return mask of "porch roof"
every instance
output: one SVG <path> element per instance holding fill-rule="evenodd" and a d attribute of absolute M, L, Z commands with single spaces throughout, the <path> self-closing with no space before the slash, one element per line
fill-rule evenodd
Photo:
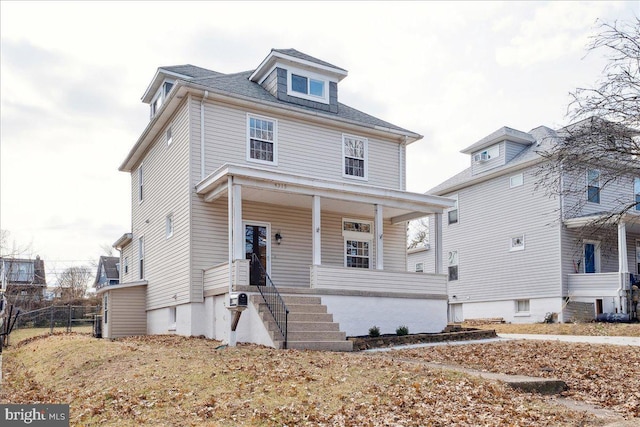
<path fill-rule="evenodd" d="M 577 217 L 564 220 L 565 226 L 570 229 L 579 228 L 589 225 L 595 221 L 609 223 L 613 226 L 615 224 L 614 220 L 618 216 L 607 212 L 602 212 L 595 214 Z M 621 221 L 625 223 L 627 231 L 635 233 L 640 233 L 640 212 L 629 211 L 623 214 L 620 218 Z"/>
<path fill-rule="evenodd" d="M 320 196 L 322 200 L 322 210 L 354 215 L 368 215 L 372 214 L 371 205 L 379 205 L 384 207 L 383 218 L 393 223 L 397 223 L 425 216 L 432 213 L 440 213 L 455 205 L 455 201 L 446 197 L 420 194 L 393 189 L 286 173 L 248 166 L 231 164 L 226 164 L 208 176 L 196 185 L 196 193 L 203 196 L 205 201 L 210 202 L 227 195 L 229 177 L 236 184 L 242 185 L 242 199 L 277 205 L 306 208 L 311 206 L 310 196 Z"/>

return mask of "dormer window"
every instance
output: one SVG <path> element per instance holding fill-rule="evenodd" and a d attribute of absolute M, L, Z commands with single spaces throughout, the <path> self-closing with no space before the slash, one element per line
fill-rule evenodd
<path fill-rule="evenodd" d="M 163 104 L 166 100 L 170 92 L 174 85 L 174 83 L 170 81 L 164 81 L 160 88 L 158 90 L 150 105 L 150 117 L 153 118 L 157 113 Z"/>
<path fill-rule="evenodd" d="M 299 69 L 293 68 L 288 69 L 287 95 L 327 104 L 329 103 L 328 90 L 329 81 L 324 76 Z"/>
<path fill-rule="evenodd" d="M 498 157 L 499 155 L 499 146 L 495 145 L 481 152 L 474 154 L 473 158 L 474 162 L 479 163 L 485 162 Z"/>

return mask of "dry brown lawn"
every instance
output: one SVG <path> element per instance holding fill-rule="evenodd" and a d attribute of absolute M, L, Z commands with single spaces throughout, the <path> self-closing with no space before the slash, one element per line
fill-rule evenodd
<path fill-rule="evenodd" d="M 627 336 L 640 337 L 640 323 L 607 323 L 601 322 L 579 323 L 525 324 L 499 323 L 482 323 L 474 322 L 462 324 L 463 326 L 484 329 L 493 329 L 498 333 L 529 334 L 571 335 L 606 336 Z"/>
<path fill-rule="evenodd" d="M 165 426 L 426 426 L 478 426 L 604 426 L 604 421 L 588 413 L 568 410 L 549 397 L 515 391 L 500 383 L 487 381 L 450 371 L 443 371 L 401 359 L 448 362 L 500 371 L 511 368 L 513 372 L 555 376 L 569 382 L 573 398 L 597 403 L 627 418 L 636 415 L 640 401 L 638 375 L 627 375 L 640 369 L 637 350 L 607 346 L 583 346 L 579 344 L 522 342 L 505 345 L 498 343 L 438 347 L 385 353 L 336 353 L 271 349 L 252 345 L 219 348 L 219 343 L 211 340 L 173 336 L 136 337 L 113 341 L 94 339 L 87 335 L 64 334 L 28 339 L 14 344 L 4 352 L 3 370 L 4 376 L 0 401 L 12 403 L 50 402 L 71 404 L 71 426 L 133 426 L 142 425 Z M 610 384 L 624 383 L 628 390 L 626 406 L 622 392 Z M 585 385 L 593 381 L 591 390 Z"/>

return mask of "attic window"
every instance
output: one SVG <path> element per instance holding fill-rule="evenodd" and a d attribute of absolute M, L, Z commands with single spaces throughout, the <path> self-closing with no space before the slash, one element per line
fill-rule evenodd
<path fill-rule="evenodd" d="M 291 96 L 328 104 L 329 103 L 328 90 L 328 80 L 324 77 L 320 75 L 297 69 L 288 69 L 288 81 L 287 94 Z"/>
<path fill-rule="evenodd" d="M 498 157 L 499 155 L 499 146 L 495 145 L 481 152 L 474 154 L 473 157 L 474 162 L 478 163 L 482 163 Z"/>

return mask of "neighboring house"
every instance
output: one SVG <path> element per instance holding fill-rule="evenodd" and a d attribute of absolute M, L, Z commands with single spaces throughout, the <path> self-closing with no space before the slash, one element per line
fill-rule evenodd
<path fill-rule="evenodd" d="M 108 285 L 117 285 L 119 281 L 120 258 L 111 256 L 101 256 L 99 260 L 94 285 L 96 290 Z"/>
<path fill-rule="evenodd" d="M 33 302 L 44 300 L 45 292 L 47 286 L 44 265 L 44 261 L 38 256 L 34 259 L 21 259 L 5 257 L 0 258 L 0 269 L 4 280 L 2 285 L 7 287 L 5 291 L 10 302 L 20 306 L 25 306 Z"/>
<path fill-rule="evenodd" d="M 600 313 L 628 312 L 628 292 L 632 274 L 640 273 L 640 211 L 628 212 L 618 226 L 604 227 L 587 239 L 583 229 L 590 221 L 606 213 L 621 200 L 640 200 L 640 177 L 621 177 L 616 186 L 600 188 L 599 171 L 586 168 L 582 176 L 562 176 L 563 185 L 582 184 L 585 190 L 577 199 L 569 197 L 549 197 L 543 188 L 537 188 L 539 166 L 544 160 L 539 153 L 549 148 L 563 133 L 542 126 L 527 133 L 504 127 L 461 151 L 470 156 L 470 167 L 426 193 L 451 197 L 457 204 L 442 217 L 442 269 L 448 274 L 449 316 L 450 322 L 473 318 L 503 317 L 506 321 L 525 323 L 542 321 L 547 313 L 555 313 L 558 320 L 593 319 Z"/>
<path fill-rule="evenodd" d="M 112 324 L 125 314 L 140 313 L 136 330 L 154 334 L 202 335 L 232 343 L 236 340 L 278 347 L 286 345 L 291 348 L 351 349 L 344 336 L 363 335 L 375 324 L 388 333 L 405 324 L 414 332 L 440 332 L 446 325 L 446 275 L 406 272 L 406 221 L 444 210 L 454 204 L 448 198 L 405 192 L 405 146 L 421 139 L 419 135 L 340 103 L 338 87 L 348 71 L 293 49 L 272 50 L 254 71 L 225 74 L 190 65 L 159 67 L 142 100 L 150 105 L 151 120 L 119 169 L 131 174 L 132 230 L 113 244 L 121 253 L 120 284 L 100 289 L 105 301 L 105 337 L 113 337 L 134 332 Z M 239 292 L 248 293 L 249 304 L 236 325 L 232 303 Z M 277 287 L 289 311 L 288 322 L 275 291 Z M 265 293 L 274 318 L 269 313 L 260 292 Z"/>

